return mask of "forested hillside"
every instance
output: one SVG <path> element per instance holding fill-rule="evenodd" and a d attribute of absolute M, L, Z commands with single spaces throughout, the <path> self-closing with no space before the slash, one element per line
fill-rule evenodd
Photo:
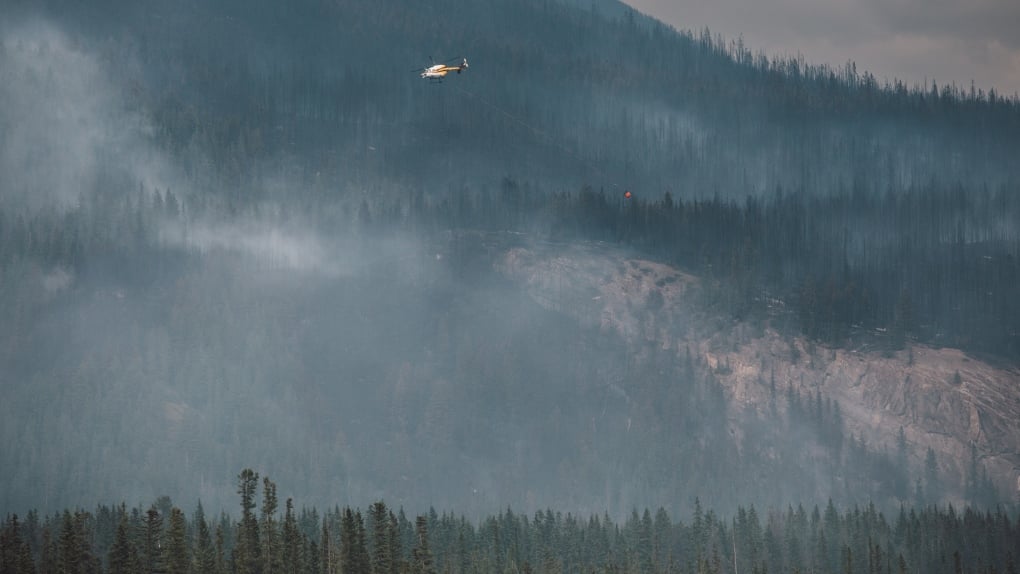
<path fill-rule="evenodd" d="M 708 339 L 737 315 L 795 333 L 814 328 L 824 344 L 875 345 L 894 351 L 915 337 L 914 323 L 885 323 L 878 313 L 858 328 L 826 313 L 812 325 L 812 307 L 777 309 L 779 299 L 741 283 L 740 267 L 724 265 L 743 252 L 745 242 L 698 239 L 741 231 L 722 215 L 741 211 L 722 202 L 663 209 L 638 202 L 613 206 L 590 194 L 551 197 L 538 207 L 519 204 L 508 183 L 506 195 L 417 202 L 381 208 L 364 203 L 339 233 L 336 213 L 229 211 L 180 202 L 171 191 L 96 197 L 73 211 L 4 219 L 2 299 L 5 388 L 6 506 L 55 504 L 127 493 L 133 498 L 187 492 L 197 481 L 203 499 L 214 504 L 223 486 L 208 479 L 244 461 L 256 461 L 326 501 L 383 495 L 411 508 L 426 501 L 454 503 L 474 514 L 510 503 L 526 508 L 558 502 L 586 510 L 620 512 L 650 498 L 674 511 L 686 509 L 695 494 L 724 509 L 748 500 L 781 504 L 817 492 L 842 501 L 931 502 L 964 496 L 973 504 L 993 504 L 1007 496 L 990 485 L 978 461 L 970 464 L 965 484 L 945 482 L 937 460 L 924 469 L 907 463 L 911 445 L 869 445 L 845 431 L 831 399 L 790 394 L 787 381 L 773 381 L 773 406 L 765 419 L 739 423 L 766 443 L 782 447 L 747 451 L 738 447 L 716 370 L 696 352 L 676 353 L 634 346 L 621 337 L 541 307 L 492 269 L 504 250 L 536 240 L 609 241 L 636 252 L 649 251 L 656 217 L 693 217 L 701 224 L 676 227 L 701 249 L 710 287 L 691 294 L 705 319 L 685 327 Z M 888 333 L 870 333 L 874 325 L 888 325 Z M 490 232 L 457 230 L 464 223 Z"/>
<path fill-rule="evenodd" d="M 200 497 L 212 509 L 231 507 L 229 477 L 241 466 L 261 467 L 323 507 L 381 498 L 416 513 L 431 504 L 480 517 L 510 505 L 529 513 L 550 506 L 620 518 L 636 507 L 662 506 L 675 515 L 690 512 L 696 498 L 729 515 L 754 502 L 762 508 L 831 497 L 842 506 L 873 501 L 882 509 L 960 499 L 982 507 L 1013 500 L 990 483 L 976 455 L 961 482 L 943 485 L 942 462 L 909 444 L 868 444 L 841 428 L 838 402 L 789 392 L 788 381 L 776 381 L 775 407 L 764 420 L 733 421 L 714 366 L 696 353 L 656 352 L 543 307 L 493 270 L 500 253 L 528 242 L 589 246 L 675 265 L 708 285 L 696 294 L 703 321 L 689 327 L 707 337 L 738 321 L 834 347 L 895 352 L 913 345 L 950 346 L 1010 366 L 1019 358 L 1018 260 L 1020 101 L 974 88 L 881 86 L 865 72 L 768 58 L 706 33 L 677 32 L 624 11 L 539 0 L 274 2 L 13 2 L 0 34 L 0 349 L 1 509 L 56 509 L 105 501 Z M 468 57 L 470 69 L 433 86 L 409 70 L 449 56 Z M 738 448 L 735 425 L 776 447 L 747 452 Z M 906 459 L 932 459 L 924 469 Z"/>
<path fill-rule="evenodd" d="M 800 59 L 772 58 L 707 32 L 679 32 L 595 3 L 582 7 L 546 0 L 471 2 L 343 1 L 175 3 L 107 1 L 100 5 L 48 0 L 21 8 L 59 23 L 72 41 L 97 56 L 130 107 L 139 108 L 154 122 L 155 138 L 193 176 L 218 177 L 215 188 L 251 196 L 282 170 L 288 171 L 287 201 L 296 201 L 298 176 L 333 191 L 353 187 L 373 192 L 493 186 L 505 175 L 552 190 L 631 188 L 656 199 L 666 191 L 685 196 L 737 198 L 780 189 L 814 196 L 853 191 L 882 194 L 936 185 L 994 192 L 1017 185 L 1020 124 L 1017 100 L 982 87 L 882 85 L 856 66 L 814 66 Z M 434 60 L 464 56 L 473 64 L 466 73 L 432 86 L 410 71 Z"/>

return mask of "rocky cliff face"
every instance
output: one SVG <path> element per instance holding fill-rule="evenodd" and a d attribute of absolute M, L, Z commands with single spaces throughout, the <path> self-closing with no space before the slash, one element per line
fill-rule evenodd
<path fill-rule="evenodd" d="M 716 372 L 729 397 L 734 421 L 748 410 L 764 412 L 769 401 L 771 380 L 782 390 L 790 386 L 804 394 L 817 394 L 839 401 L 847 430 L 875 445 L 894 447 L 901 427 L 911 452 L 911 468 L 918 475 L 929 446 L 936 453 L 940 474 L 951 500 L 961 498 L 972 447 L 1001 493 L 1020 494 L 1020 370 L 1015 366 L 998 366 L 966 355 L 959 350 L 911 345 L 895 353 L 824 348 L 798 337 L 783 336 L 769 328 L 724 320 L 702 310 L 699 303 L 712 287 L 708 282 L 668 266 L 631 257 L 623 251 L 601 244 L 561 245 L 534 243 L 505 250 L 497 259 L 496 271 L 521 285 L 541 305 L 570 315 L 587 325 L 615 331 L 628 342 L 659 345 L 677 352 L 697 352 Z M 739 436 L 738 423 L 732 422 L 734 435 Z"/>

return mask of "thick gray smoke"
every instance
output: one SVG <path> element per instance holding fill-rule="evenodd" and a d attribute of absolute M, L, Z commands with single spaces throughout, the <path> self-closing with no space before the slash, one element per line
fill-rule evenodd
<path fill-rule="evenodd" d="M 50 23 L 37 20 L 8 25 L 0 29 L 0 200 L 9 205 L 22 205 L 34 209 L 53 207 L 64 210 L 76 207 L 84 196 L 95 191 L 108 191 L 107 182 L 128 182 L 123 188 L 146 191 L 173 189 L 178 195 L 189 193 L 188 183 L 171 158 L 154 143 L 152 125 L 145 110 L 133 110 L 124 95 L 135 72 L 128 70 L 116 77 L 94 52 Z M 251 256 L 276 267 L 335 276 L 344 274 L 344 263 L 328 257 L 323 240 L 294 225 L 287 229 L 267 224 L 208 222 L 194 222 L 186 228 L 168 223 L 160 232 L 162 242 L 204 252 L 217 249 Z M 47 291 L 70 283 L 72 279 L 63 271 L 46 285 Z"/>
<path fill-rule="evenodd" d="M 175 180 L 172 170 L 148 142 L 151 126 L 144 114 L 128 110 L 122 97 L 122 85 L 113 79 L 94 55 L 52 25 L 39 21 L 7 25 L 0 30 L 0 172 L 0 199 L 12 202 L 23 202 L 32 207 L 52 206 L 67 207 L 75 204 L 85 190 L 93 188 L 107 176 L 127 176 L 151 186 L 168 186 Z"/>

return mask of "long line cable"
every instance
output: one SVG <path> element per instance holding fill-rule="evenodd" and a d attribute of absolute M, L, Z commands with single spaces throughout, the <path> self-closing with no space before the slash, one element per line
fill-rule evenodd
<path fill-rule="evenodd" d="M 522 118 L 510 112 L 494 103 L 486 98 L 455 85 L 454 89 L 474 100 L 486 106 L 499 113 L 511 121 L 518 124 L 534 134 L 572 157 L 579 162 L 584 164 L 597 174 L 603 181 L 607 181 L 612 187 L 617 188 L 617 184 L 608 180 L 607 174 L 595 164 L 582 157 L 564 145 L 557 142 L 556 138 L 545 131 L 529 123 Z"/>

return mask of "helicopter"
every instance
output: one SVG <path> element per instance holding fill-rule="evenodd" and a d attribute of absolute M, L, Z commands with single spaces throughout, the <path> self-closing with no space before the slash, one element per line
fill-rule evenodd
<path fill-rule="evenodd" d="M 451 71 L 455 71 L 459 74 L 465 69 L 469 67 L 466 58 L 462 58 L 462 63 L 456 66 L 447 65 L 458 58 L 453 58 L 441 64 L 434 64 L 428 67 L 416 69 L 411 71 L 420 72 L 420 77 L 435 82 L 441 82 L 444 77 Z"/>

